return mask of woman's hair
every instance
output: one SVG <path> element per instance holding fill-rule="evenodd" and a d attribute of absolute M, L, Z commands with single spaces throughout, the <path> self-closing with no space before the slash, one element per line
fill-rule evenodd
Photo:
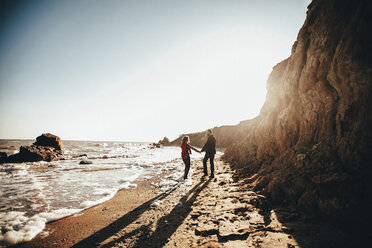
<path fill-rule="evenodd" d="M 182 144 L 183 145 L 184 144 L 190 140 L 189 137 L 190 136 L 184 136 L 182 139 L 181 145 Z"/>

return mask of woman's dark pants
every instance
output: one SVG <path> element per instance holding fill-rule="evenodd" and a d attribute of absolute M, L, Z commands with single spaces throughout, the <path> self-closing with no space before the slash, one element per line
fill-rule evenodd
<path fill-rule="evenodd" d="M 210 154 L 206 153 L 204 157 L 203 162 L 204 175 L 206 176 L 208 175 L 207 168 L 207 163 L 208 159 L 210 160 L 211 172 L 211 176 L 215 175 L 214 174 L 214 154 Z"/>
<path fill-rule="evenodd" d="M 183 158 L 183 160 L 185 164 L 185 170 L 184 179 L 187 179 L 187 177 L 190 167 L 190 157 L 185 157 L 187 158 Z"/>

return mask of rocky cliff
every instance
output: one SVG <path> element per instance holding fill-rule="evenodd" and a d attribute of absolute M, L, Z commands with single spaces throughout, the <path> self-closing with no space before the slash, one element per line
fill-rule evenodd
<path fill-rule="evenodd" d="M 240 137 L 241 134 L 246 133 L 249 129 L 252 123 L 254 123 L 254 119 L 252 120 L 241 121 L 238 125 L 229 125 L 218 127 L 212 128 L 213 134 L 216 138 L 216 144 L 217 148 L 225 148 L 232 144 L 236 140 Z M 202 131 L 204 132 L 200 132 L 180 135 L 178 138 L 167 144 L 173 146 L 180 146 L 182 137 L 186 135 L 190 137 L 191 145 L 198 147 L 202 147 L 205 143 L 207 139 L 206 131 Z"/>
<path fill-rule="evenodd" d="M 308 7 L 307 18 L 292 48 L 290 57 L 276 65 L 268 78 L 267 87 L 268 91 L 266 101 L 258 117 L 252 120 L 242 122 L 236 126 L 217 127 L 213 129 L 219 148 L 227 147 L 223 158 L 238 172 L 236 176 L 248 178 L 247 182 L 251 183 L 278 204 L 290 203 L 301 209 L 340 219 L 349 218 L 359 222 L 354 213 L 361 213 L 359 219 L 371 219 L 372 202 L 372 85 L 372 2 L 368 0 L 314 0 Z M 205 132 L 189 134 L 193 146 L 202 146 L 206 140 Z M 171 145 L 180 145 L 181 136 L 172 142 Z"/>
<path fill-rule="evenodd" d="M 372 2 L 368 0 L 314 0 L 308 7 L 306 20 L 298 35 L 297 40 L 293 45 L 290 57 L 275 66 L 267 82 L 267 98 L 259 116 L 250 123 L 250 127 L 225 151 L 224 157 L 238 172 L 239 176 L 248 177 L 255 187 L 269 195 L 275 203 L 291 202 L 301 209 L 306 209 L 337 218 L 351 217 L 353 212 L 358 211 L 370 217 L 372 193 L 372 110 Z"/>

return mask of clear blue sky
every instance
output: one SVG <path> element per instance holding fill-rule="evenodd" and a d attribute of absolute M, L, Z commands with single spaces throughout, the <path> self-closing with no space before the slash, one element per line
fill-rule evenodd
<path fill-rule="evenodd" d="M 265 99 L 267 78 L 273 66 L 290 55 L 291 47 L 305 19 L 308 0 L 230 0 L 179 1 L 173 0 L 143 1 L 139 0 L 81 1 L 32 1 L 1 1 L 0 21 L 0 138 L 34 138 L 44 132 L 51 132 L 65 139 L 143 141 L 156 141 L 164 136 L 175 138 L 182 133 L 199 131 L 226 124 L 236 124 L 242 120 L 253 118 L 258 114 Z"/>

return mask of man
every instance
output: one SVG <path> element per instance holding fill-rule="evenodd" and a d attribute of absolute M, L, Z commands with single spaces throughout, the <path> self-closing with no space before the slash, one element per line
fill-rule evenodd
<path fill-rule="evenodd" d="M 216 153 L 216 140 L 212 133 L 212 130 L 208 129 L 210 130 L 207 130 L 207 134 L 208 138 L 207 141 L 203 147 L 201 151 L 201 152 L 205 151 L 206 152 L 204 157 L 203 162 L 204 176 L 208 176 L 207 167 L 207 163 L 208 159 L 210 160 L 211 172 L 211 176 L 209 177 L 214 177 L 214 156 Z"/>

